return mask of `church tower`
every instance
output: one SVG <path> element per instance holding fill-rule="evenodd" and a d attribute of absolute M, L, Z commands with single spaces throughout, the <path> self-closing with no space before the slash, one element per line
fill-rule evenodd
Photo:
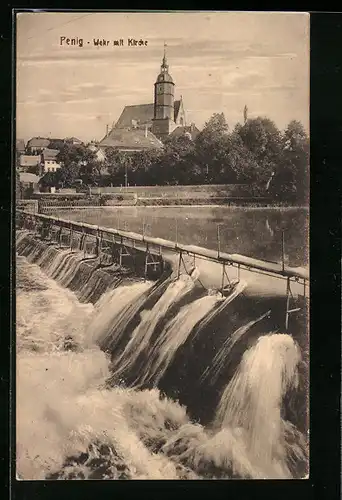
<path fill-rule="evenodd" d="M 169 67 L 167 63 L 166 52 L 166 46 L 164 43 L 164 55 L 161 66 L 161 70 L 154 85 L 154 117 L 152 121 L 152 131 L 158 138 L 162 139 L 171 133 L 176 126 L 174 119 L 174 91 L 175 85 L 171 76 L 169 73 Z"/>

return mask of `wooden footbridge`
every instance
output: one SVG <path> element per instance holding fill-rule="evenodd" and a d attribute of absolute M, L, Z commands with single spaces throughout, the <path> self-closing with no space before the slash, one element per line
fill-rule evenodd
<path fill-rule="evenodd" d="M 286 282 L 286 326 L 287 328 L 289 315 L 299 309 L 291 309 L 291 300 L 293 296 L 291 286 L 295 283 L 301 285 L 303 298 L 308 295 L 309 275 L 307 270 L 288 267 L 283 263 L 268 262 L 236 254 L 229 254 L 220 250 L 219 245 L 217 250 L 213 250 L 191 245 L 186 245 L 163 239 L 127 231 L 72 221 L 42 214 L 34 214 L 26 211 L 16 210 L 17 227 L 33 231 L 42 238 L 54 241 L 62 246 L 63 236 L 68 235 L 70 249 L 75 233 L 79 236 L 78 250 L 86 249 L 86 241 L 90 239 L 94 244 L 94 253 L 99 256 L 114 244 L 119 250 L 119 264 L 124 265 L 127 258 L 132 258 L 136 251 L 144 254 L 145 270 L 146 277 L 149 266 L 159 267 L 162 271 L 163 262 L 172 254 L 178 256 L 178 275 L 185 256 L 192 257 L 195 266 L 196 259 L 211 261 L 222 266 L 222 275 L 221 288 L 222 294 L 230 283 L 226 268 L 236 268 L 236 280 L 239 281 L 241 270 L 270 276 Z"/>

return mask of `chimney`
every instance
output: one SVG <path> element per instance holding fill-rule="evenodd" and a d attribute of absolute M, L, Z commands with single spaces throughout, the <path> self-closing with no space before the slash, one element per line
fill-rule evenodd
<path fill-rule="evenodd" d="M 147 138 L 147 125 L 145 125 L 145 138 Z"/>
<path fill-rule="evenodd" d="M 107 138 L 109 131 L 109 127 L 107 123 L 106 128 L 106 136 Z"/>

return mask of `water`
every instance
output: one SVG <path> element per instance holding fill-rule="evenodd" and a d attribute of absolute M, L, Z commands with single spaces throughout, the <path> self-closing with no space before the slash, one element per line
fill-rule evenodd
<path fill-rule="evenodd" d="M 107 207 L 90 210 L 85 209 L 81 210 L 59 211 L 56 215 L 69 219 L 112 228 L 118 228 L 153 236 L 212 249 L 217 249 L 217 225 L 220 225 L 220 244 L 221 250 L 230 253 L 237 253 L 252 257 L 275 262 L 280 262 L 282 258 L 282 231 L 285 230 L 285 260 L 288 265 L 295 267 L 306 266 L 308 262 L 308 210 L 303 208 L 270 208 L 206 207 L 188 207 L 117 207 L 113 208 Z"/>
<path fill-rule="evenodd" d="M 286 416 L 284 398 L 300 392 L 301 380 L 298 372 L 303 352 L 294 337 L 273 330 L 275 322 L 269 318 L 269 299 L 256 303 L 243 295 L 249 283 L 244 283 L 225 299 L 215 291 L 204 290 L 198 283 L 198 270 L 175 281 L 169 277 L 155 283 L 131 277 L 114 265 L 105 272 L 96 268 L 96 259 L 82 262 L 83 253 L 60 250 L 28 237 L 22 231 L 17 237 L 17 343 L 17 475 L 23 479 L 152 479 L 279 478 L 302 477 L 306 474 L 305 433 L 300 432 L 296 418 Z M 208 407 L 209 423 L 196 416 L 197 405 Z M 189 380 L 196 405 L 188 396 L 181 373 Z M 216 393 L 216 404 L 202 395 L 211 390 Z M 190 372 L 198 369 L 201 375 L 194 384 Z M 225 360 L 231 358 L 232 375 L 227 373 Z M 205 352 L 199 355 L 197 351 L 202 345 Z M 87 285 L 96 290 L 85 293 Z M 180 398 L 172 395 L 176 388 Z M 207 366 L 214 368 L 205 375 Z"/>
<path fill-rule="evenodd" d="M 180 279 L 171 283 L 149 313 L 145 313 L 142 317 L 140 322 L 133 332 L 130 340 L 122 353 L 118 358 L 114 360 L 113 367 L 113 378 L 117 379 L 131 368 L 132 364 L 137 361 L 142 354 L 150 345 L 151 338 L 158 324 L 165 316 L 169 309 L 194 288 L 194 282 L 192 278 L 188 276 L 181 276 Z"/>

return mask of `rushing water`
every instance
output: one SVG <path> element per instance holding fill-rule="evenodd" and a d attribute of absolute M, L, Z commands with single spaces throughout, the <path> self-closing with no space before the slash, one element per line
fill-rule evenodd
<path fill-rule="evenodd" d="M 241 254 L 257 258 L 276 262 L 280 262 L 282 258 L 282 230 L 285 237 L 285 261 L 291 266 L 296 267 L 308 265 L 308 209 L 294 208 L 273 208 L 203 207 L 189 207 L 106 207 L 89 210 L 85 209 L 80 210 L 60 211 L 57 215 L 70 219 L 108 227 L 124 229 L 157 237 L 174 240 L 186 244 L 191 244 L 213 249 L 217 249 L 217 226 L 220 225 L 220 246 L 222 251 Z"/>
<path fill-rule="evenodd" d="M 145 479 L 285 478 L 301 477 L 307 472 L 306 441 L 307 428 L 298 418 L 305 377 L 305 343 L 298 333 L 303 327 L 292 322 L 292 334 L 285 334 L 276 328 L 277 321 L 273 301 L 252 299 L 243 294 L 249 283 L 241 283 L 226 297 L 198 285 L 199 273 L 197 269 L 177 280 L 169 275 L 156 282 L 142 280 L 131 276 L 114 264 L 105 272 L 99 268 L 95 259 L 85 259 L 83 252 L 57 249 L 20 231 L 17 240 L 17 474 L 22 479 Z"/>

